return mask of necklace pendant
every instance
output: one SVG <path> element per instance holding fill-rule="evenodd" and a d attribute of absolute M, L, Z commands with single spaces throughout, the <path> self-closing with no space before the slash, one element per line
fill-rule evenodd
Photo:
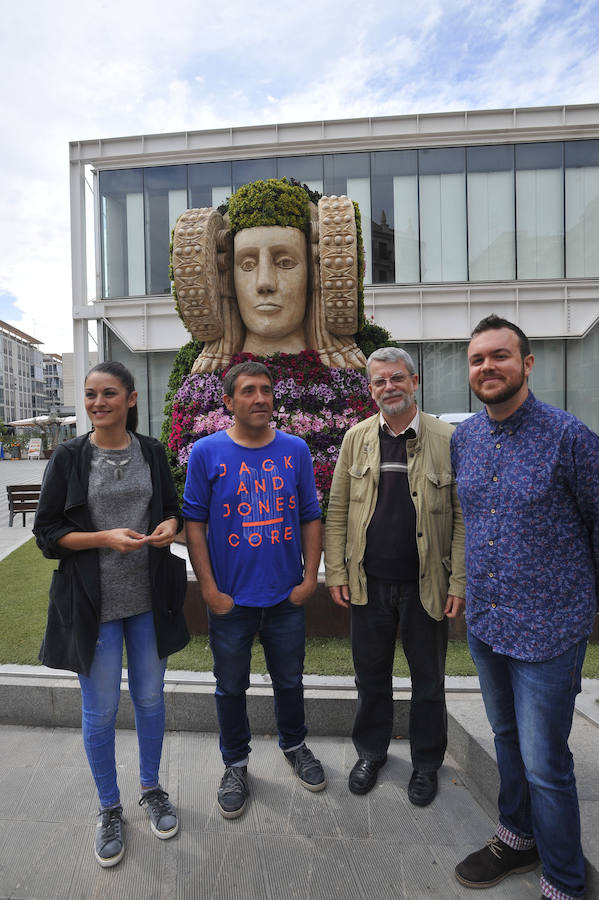
<path fill-rule="evenodd" d="M 114 474 L 115 480 L 119 481 L 122 480 L 123 474 L 122 469 L 118 466 L 116 466 Z"/>

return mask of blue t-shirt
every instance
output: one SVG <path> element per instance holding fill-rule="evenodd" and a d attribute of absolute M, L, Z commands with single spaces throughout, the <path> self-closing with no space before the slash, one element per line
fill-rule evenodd
<path fill-rule="evenodd" d="M 303 578 L 301 524 L 321 518 L 309 446 L 300 438 L 277 430 L 272 442 L 261 448 L 248 448 L 234 442 L 224 430 L 198 440 L 193 446 L 189 460 L 182 513 L 186 519 L 208 523 L 208 547 L 215 580 L 219 590 L 230 595 L 237 605 L 265 607 L 280 603 Z"/>

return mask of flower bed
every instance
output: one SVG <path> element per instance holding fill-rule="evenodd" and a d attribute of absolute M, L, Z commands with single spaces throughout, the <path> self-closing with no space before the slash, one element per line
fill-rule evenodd
<path fill-rule="evenodd" d="M 230 365 L 249 359 L 262 361 L 268 366 L 274 381 L 274 410 L 272 426 L 304 438 L 312 454 L 319 501 L 325 515 L 333 472 L 343 437 L 348 429 L 377 410 L 369 394 L 367 377 L 357 370 L 330 368 L 322 364 L 316 352 L 308 350 L 296 355 L 282 354 L 264 359 L 245 353 L 234 355 Z M 171 428 L 168 444 L 178 463 L 175 473 L 176 480 L 181 483 L 194 441 L 206 435 L 230 427 L 232 420 L 222 402 L 222 373 L 187 375 L 173 399 Z"/>

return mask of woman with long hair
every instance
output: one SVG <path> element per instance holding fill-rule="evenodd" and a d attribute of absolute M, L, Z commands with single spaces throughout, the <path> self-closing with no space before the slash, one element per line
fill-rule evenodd
<path fill-rule="evenodd" d="M 137 394 L 131 373 L 119 362 L 103 362 L 92 368 L 85 379 L 85 407 L 94 430 L 58 446 L 46 469 L 33 531 L 44 556 L 60 560 L 52 579 L 46 631 L 40 654 L 42 664 L 78 672 L 82 695 L 82 726 L 84 745 L 99 796 L 100 807 L 95 838 L 95 858 L 102 867 L 116 866 L 124 854 L 122 810 L 115 763 L 115 724 L 120 694 L 123 640 L 127 649 L 128 685 L 134 708 L 139 747 L 141 803 L 147 811 L 152 832 L 163 840 L 174 836 L 179 829 L 176 811 L 158 780 L 165 721 L 163 686 L 167 656 L 185 646 L 189 637 L 182 610 L 186 581 L 184 561 L 172 555 L 169 548 L 181 523 L 176 492 L 162 445 L 157 440 L 137 433 Z"/>

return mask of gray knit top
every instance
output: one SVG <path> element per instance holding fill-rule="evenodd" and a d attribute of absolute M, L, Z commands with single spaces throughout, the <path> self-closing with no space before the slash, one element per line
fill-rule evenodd
<path fill-rule="evenodd" d="M 102 449 L 92 444 L 92 458 L 88 489 L 88 507 L 94 529 L 99 531 L 117 528 L 129 528 L 143 534 L 148 533 L 152 492 L 150 468 L 143 456 L 139 442 L 131 433 L 131 445 L 123 450 Z M 145 545 L 140 549 L 124 554 L 110 548 L 99 548 L 99 559 L 101 595 L 101 623 L 146 612 L 152 609 L 149 570 L 149 547 Z"/>

